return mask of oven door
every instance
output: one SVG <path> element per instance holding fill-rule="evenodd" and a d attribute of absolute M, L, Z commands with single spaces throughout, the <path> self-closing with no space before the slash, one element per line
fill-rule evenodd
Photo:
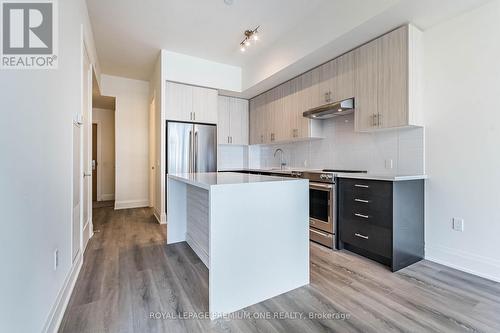
<path fill-rule="evenodd" d="M 314 183 L 310 183 L 309 198 L 309 204 L 310 226 L 333 234 L 335 233 L 335 218 L 334 214 L 335 198 L 335 184 Z"/>

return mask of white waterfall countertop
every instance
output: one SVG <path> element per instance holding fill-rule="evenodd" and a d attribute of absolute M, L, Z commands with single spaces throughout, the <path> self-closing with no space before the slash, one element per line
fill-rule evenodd
<path fill-rule="evenodd" d="M 194 186 L 206 189 L 210 189 L 210 187 L 216 186 L 237 184 L 254 183 L 283 182 L 298 181 L 302 179 L 297 179 L 285 177 L 281 177 L 261 175 L 248 174 L 228 172 L 211 172 L 209 173 L 191 173 L 169 174 L 168 177 L 188 184 Z"/>

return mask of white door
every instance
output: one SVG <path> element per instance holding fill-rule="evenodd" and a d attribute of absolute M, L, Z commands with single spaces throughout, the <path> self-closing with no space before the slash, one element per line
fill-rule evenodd
<path fill-rule="evenodd" d="M 81 246 L 81 230 L 82 226 L 81 219 L 81 206 L 82 162 L 82 131 L 80 125 L 74 122 L 73 127 L 73 183 L 72 230 L 72 258 L 73 262 L 79 253 Z"/>
<path fill-rule="evenodd" d="M 91 222 L 92 216 L 92 161 L 92 116 L 91 112 L 92 70 L 89 56 L 84 47 L 83 54 L 82 83 L 82 95 L 83 133 L 83 222 L 82 245 L 84 250 L 90 237 L 92 226 Z"/>

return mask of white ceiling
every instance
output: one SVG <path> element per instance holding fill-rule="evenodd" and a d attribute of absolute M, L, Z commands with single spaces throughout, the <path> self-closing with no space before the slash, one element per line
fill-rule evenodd
<path fill-rule="evenodd" d="M 402 24 L 412 22 L 422 29 L 426 29 L 446 19 L 483 4 L 490 0 L 234 0 L 233 6 L 228 6 L 221 0 L 87 0 L 88 7 L 100 63 L 103 73 L 146 80 L 150 77 L 160 49 L 164 49 L 223 63 L 242 67 L 245 92 L 239 96 L 250 97 L 269 88 Z M 239 50 L 238 44 L 243 37 L 243 31 L 261 24 L 261 41 L 243 54 Z"/>
<path fill-rule="evenodd" d="M 87 0 L 88 7 L 101 67 L 105 73 L 141 79 L 149 79 L 159 50 L 164 49 L 227 64 L 240 66 L 251 57 L 255 48 L 251 48 L 243 55 L 239 50 L 239 44 L 243 37 L 243 31 L 261 25 L 261 39 L 259 47 L 270 45 L 280 36 L 314 11 L 317 5 L 330 0 L 235 0 L 230 7 L 221 0 Z"/>

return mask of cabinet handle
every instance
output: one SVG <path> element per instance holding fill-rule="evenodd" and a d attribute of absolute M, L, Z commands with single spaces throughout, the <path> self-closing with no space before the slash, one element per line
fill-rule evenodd
<path fill-rule="evenodd" d="M 271 133 L 271 141 L 274 142 L 275 140 L 275 134 L 273 133 Z"/>
<path fill-rule="evenodd" d="M 354 199 L 354 201 L 364 203 L 369 203 L 370 201 L 369 200 L 357 199 L 358 198 Z"/>
<path fill-rule="evenodd" d="M 377 127 L 379 124 L 378 118 L 378 114 L 373 114 L 373 119 L 372 123 L 373 127 Z"/>
<path fill-rule="evenodd" d="M 197 113 L 193 112 L 193 120 L 196 120 L 196 114 Z"/>
<path fill-rule="evenodd" d="M 369 186 L 368 185 L 356 184 L 353 186 L 360 188 L 369 188 Z"/>
<path fill-rule="evenodd" d="M 233 143 L 233 139 L 231 135 L 230 137 L 230 143 L 232 144 Z"/>
<path fill-rule="evenodd" d="M 369 219 L 369 216 L 367 215 L 360 214 L 358 213 L 353 214 L 358 217 L 364 218 L 365 219 Z"/>
<path fill-rule="evenodd" d="M 228 135 L 227 140 L 228 145 L 230 142 L 230 137 Z"/>
<path fill-rule="evenodd" d="M 381 127 L 379 126 L 381 126 L 381 122 L 382 116 L 379 112 L 377 115 L 377 126 Z"/>
<path fill-rule="evenodd" d="M 355 236 L 363 239 L 368 240 L 369 238 L 370 237 L 357 233 L 355 233 Z"/>

